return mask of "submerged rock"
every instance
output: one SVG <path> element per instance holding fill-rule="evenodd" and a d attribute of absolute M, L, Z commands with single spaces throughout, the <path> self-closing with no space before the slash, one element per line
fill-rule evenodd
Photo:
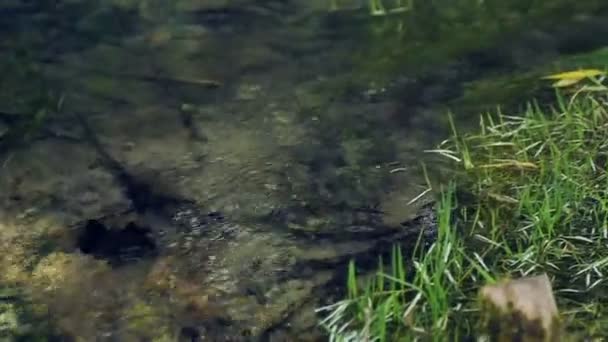
<path fill-rule="evenodd" d="M 173 188 L 159 185 L 172 181 L 156 178 L 167 174 L 159 173 L 139 178 L 142 173 L 136 167 L 132 174 L 138 181 L 152 185 L 153 191 L 144 192 L 149 208 L 133 207 L 120 182 L 110 180 L 117 176 L 98 167 L 71 178 L 72 185 L 62 176 L 74 174 L 80 158 L 90 163 L 90 155 L 81 151 L 73 154 L 72 169 L 64 172 L 48 172 L 57 165 L 48 162 L 40 172 L 48 176 L 47 182 L 26 184 L 37 187 L 40 196 L 54 191 L 55 202 L 28 216 L 28 220 L 41 220 L 51 209 L 60 211 L 64 205 L 73 212 L 69 215 L 57 215 L 61 233 L 45 238 L 52 241 L 41 259 L 33 258 L 30 265 L 15 263 L 25 284 L 36 284 L 32 289 L 49 307 L 62 321 L 56 323 L 69 334 L 89 340 L 106 335 L 122 340 L 137 336 L 157 337 L 198 336 L 216 341 L 229 336 L 233 340 L 259 340 L 267 336 L 316 329 L 305 313 L 320 305 L 326 292 L 342 285 L 336 283 L 351 258 L 375 266 L 377 253 L 388 250 L 394 242 L 408 244 L 415 241 L 422 228 L 428 229 L 431 240 L 435 227 L 431 209 L 423 212 L 416 221 L 402 227 L 383 225 L 380 211 L 354 212 L 326 208 L 318 218 L 326 227 L 302 232 L 287 228 L 290 222 L 300 222 L 317 227 L 306 212 L 295 208 L 282 210 L 285 215 L 270 217 L 263 215 L 257 220 L 243 220 L 236 209 L 228 214 L 209 209 Z M 147 321 L 136 317 L 135 310 L 161 316 Z M 90 317 L 86 325 L 76 324 L 82 316 Z M 158 326 L 159 330 L 153 333 L 143 327 Z M 99 186 L 81 187 L 99 179 Z M 103 205 L 85 199 L 98 198 Z M 162 319 L 164 314 L 175 318 L 168 321 Z M 31 165 L 32 160 L 23 160 L 24 165 Z M 69 310 L 74 304 L 83 309 Z M 45 250 L 38 246 L 27 250 Z M 289 326 L 292 317 L 298 320 Z M 88 189 L 79 195 L 78 189 Z M 55 252 L 47 256 L 48 249 Z M 60 248 L 65 252 L 55 253 Z"/>

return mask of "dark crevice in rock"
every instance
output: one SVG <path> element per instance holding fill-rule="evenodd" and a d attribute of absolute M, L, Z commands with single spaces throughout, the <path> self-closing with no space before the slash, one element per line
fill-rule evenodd
<path fill-rule="evenodd" d="M 179 342 L 196 342 L 201 340 L 201 335 L 198 329 L 194 327 L 187 326 L 181 328 L 180 333 Z"/>
<path fill-rule="evenodd" d="M 128 223 L 123 229 L 113 229 L 109 228 L 101 222 L 96 220 L 89 220 L 85 224 L 77 240 L 77 246 L 83 253 L 92 255 L 100 259 L 104 259 L 114 266 L 119 266 L 132 261 L 156 255 L 156 243 L 149 237 L 150 230 L 145 227 L 141 227 L 132 222 Z"/>

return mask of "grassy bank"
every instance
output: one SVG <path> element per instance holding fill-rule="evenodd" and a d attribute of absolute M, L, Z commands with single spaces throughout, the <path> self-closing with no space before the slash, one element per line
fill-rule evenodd
<path fill-rule="evenodd" d="M 480 116 L 480 129 L 475 135 L 462 135 L 453 126 L 453 135 L 433 151 L 445 157 L 455 171 L 454 184 L 444 189 L 438 206 L 439 239 L 429 248 L 417 248 L 415 252 L 395 250 L 391 261 L 382 265 L 374 276 L 365 278 L 357 275 L 355 263 L 349 268 L 348 298 L 320 310 L 324 316 L 322 322 L 335 341 L 394 341 L 415 339 L 442 340 L 475 335 L 479 318 L 476 297 L 480 286 L 507 277 L 518 277 L 546 272 L 550 277 L 565 324 L 571 333 L 592 336 L 608 336 L 608 306 L 606 274 L 608 270 L 608 178 L 606 172 L 608 165 L 608 100 L 606 89 L 597 85 L 592 90 L 566 95 L 557 95 L 556 105 L 549 112 L 532 103 L 524 113 L 497 113 Z"/>

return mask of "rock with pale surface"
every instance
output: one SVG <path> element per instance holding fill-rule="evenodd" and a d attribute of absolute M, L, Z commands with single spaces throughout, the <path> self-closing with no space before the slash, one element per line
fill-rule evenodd
<path fill-rule="evenodd" d="M 538 276 L 510 280 L 494 285 L 487 285 L 481 289 L 480 294 L 483 309 L 482 314 L 486 330 L 492 341 L 556 341 L 560 340 L 559 315 L 549 279 L 546 273 Z"/>

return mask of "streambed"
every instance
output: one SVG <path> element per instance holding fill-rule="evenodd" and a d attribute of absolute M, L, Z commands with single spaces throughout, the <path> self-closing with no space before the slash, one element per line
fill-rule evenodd
<path fill-rule="evenodd" d="M 428 188 L 419 162 L 426 161 L 433 182 L 442 178 L 441 170 L 423 152 L 447 136 L 446 107 L 460 107 L 459 122 L 475 124 L 477 112 L 502 100 L 516 106 L 533 84 L 512 90 L 513 98 L 502 97 L 505 88 L 479 97 L 471 85 L 495 77 L 523 73 L 568 54 L 590 51 L 603 45 L 602 4 L 588 0 L 572 9 L 556 1 L 555 8 L 535 14 L 515 5 L 506 12 L 477 13 L 455 8 L 451 17 L 430 6 L 412 11 L 406 24 L 428 20 L 428 24 L 398 39 L 400 20 L 371 18 L 364 9 L 328 12 L 323 2 L 241 1 L 237 3 L 180 1 L 174 6 L 152 1 L 120 1 L 102 6 L 88 1 L 29 2 L 16 0 L 0 8 L 1 22 L 4 78 L 1 106 L 2 162 L 0 228 L 2 283 L 8 294 L 2 297 L 2 326 L 8 334 L 55 336 L 59 339 L 124 341 L 223 340 L 323 340 L 313 309 L 340 297 L 346 263 L 355 256 L 361 264 L 376 265 L 376 257 L 398 242 L 410 247 L 422 231 L 433 242 L 432 193 L 409 205 L 409 201 Z M 106 152 L 136 181 L 147 187 L 131 193 L 103 157 Z M 459 10 L 484 23 L 496 22 L 498 27 L 470 42 L 475 28 Z M 439 14 L 453 19 L 454 37 L 428 19 Z M 90 135 L 75 118 L 75 113 L 84 116 L 104 151 L 91 147 Z M 584 29 L 567 31 L 555 23 L 572 23 L 595 30 L 591 39 Z M 30 111 L 47 110 L 40 125 L 31 125 Z"/>

